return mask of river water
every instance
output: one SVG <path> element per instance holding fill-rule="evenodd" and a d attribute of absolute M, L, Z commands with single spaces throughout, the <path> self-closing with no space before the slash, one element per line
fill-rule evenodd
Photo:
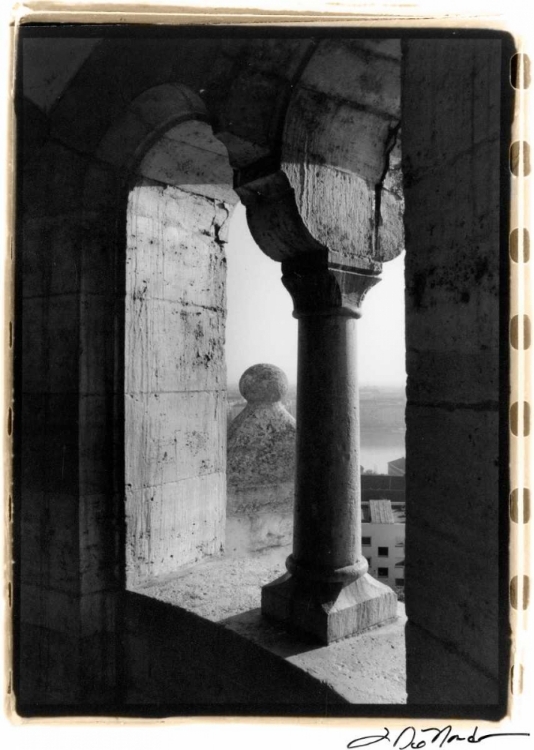
<path fill-rule="evenodd" d="M 375 431 L 362 430 L 361 434 L 360 451 L 360 465 L 366 470 L 371 470 L 376 473 L 383 474 L 387 474 L 388 468 L 388 462 L 405 456 L 405 452 L 404 431 Z"/>

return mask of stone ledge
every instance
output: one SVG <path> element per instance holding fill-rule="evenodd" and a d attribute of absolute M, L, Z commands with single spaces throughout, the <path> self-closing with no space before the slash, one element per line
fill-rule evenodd
<path fill-rule="evenodd" d="M 180 574 L 137 590 L 140 593 L 193 612 L 232 631 L 299 669 L 322 684 L 327 686 L 343 699 L 353 704 L 406 704 L 404 630 L 406 619 L 403 604 L 397 604 L 397 619 L 382 626 L 372 627 L 358 635 L 323 646 L 310 638 L 288 634 L 282 626 L 268 621 L 260 613 L 261 586 L 280 576 L 284 569 L 284 561 L 289 551 L 287 547 L 262 555 L 257 555 L 246 558 L 214 558 L 183 570 Z"/>
<path fill-rule="evenodd" d="M 405 704 L 407 699 L 405 681 L 405 654 L 404 631 L 406 620 L 404 605 L 399 603 L 397 607 L 397 619 L 384 625 L 371 628 L 360 634 L 325 646 L 318 646 L 315 641 L 308 641 L 290 634 L 280 625 L 267 621 L 257 609 L 237 615 L 221 622 L 224 626 L 245 637 L 296 666 L 331 688 L 341 697 L 353 704 Z"/>

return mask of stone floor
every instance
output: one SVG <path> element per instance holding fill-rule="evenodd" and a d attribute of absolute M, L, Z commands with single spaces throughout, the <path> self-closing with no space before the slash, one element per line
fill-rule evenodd
<path fill-rule="evenodd" d="M 328 684 L 347 700 L 355 704 L 398 704 L 406 702 L 404 625 L 406 620 L 403 603 L 398 604 L 398 620 L 327 646 L 321 646 L 286 633 L 283 629 L 262 619 L 260 611 L 260 587 L 285 572 L 284 561 L 290 549 L 279 548 L 273 551 L 246 558 L 213 558 L 186 569 L 171 578 L 138 589 L 139 593 L 176 605 L 229 628 L 294 664 L 319 680 Z"/>

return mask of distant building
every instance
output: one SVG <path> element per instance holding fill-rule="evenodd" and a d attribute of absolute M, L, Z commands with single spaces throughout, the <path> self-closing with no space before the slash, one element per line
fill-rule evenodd
<path fill-rule="evenodd" d="M 372 499 L 362 502 L 362 553 L 367 558 L 369 565 L 369 572 L 372 576 L 394 588 L 404 586 L 405 526 L 405 502 L 394 502 L 384 499 Z"/>
<path fill-rule="evenodd" d="M 388 463 L 388 475 L 393 476 L 405 476 L 405 457 L 402 457 L 389 462 Z"/>

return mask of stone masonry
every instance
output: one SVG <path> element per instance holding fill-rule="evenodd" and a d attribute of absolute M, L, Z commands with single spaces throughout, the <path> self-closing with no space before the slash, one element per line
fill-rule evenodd
<path fill-rule="evenodd" d="M 406 538 L 407 682 L 408 704 L 456 707 L 498 719 L 506 710 L 508 664 L 507 619 L 507 472 L 507 333 L 507 219 L 500 165 L 508 150 L 510 102 L 501 108 L 501 77 L 513 50 L 509 41 L 490 32 L 484 37 L 390 39 L 332 34 L 319 27 L 254 38 L 248 33 L 199 33 L 177 27 L 153 38 L 120 36 L 107 27 L 100 38 L 65 38 L 23 25 L 17 49 L 24 61 L 16 82 L 17 134 L 15 375 L 13 528 L 18 565 L 14 566 L 14 691 L 19 712 L 34 715 L 63 707 L 79 715 L 121 705 L 138 688 L 126 667 L 142 652 L 156 705 L 168 696 L 156 639 L 142 633 L 124 641 L 124 601 L 135 598 L 137 612 L 163 640 L 169 617 L 126 589 L 128 579 L 172 572 L 173 565 L 216 550 L 224 532 L 225 386 L 222 377 L 224 219 L 237 195 L 246 206 L 249 228 L 262 251 L 278 262 L 301 319 L 306 401 L 297 410 L 306 423 L 299 462 L 327 422 L 313 417 L 323 371 L 330 401 L 341 414 L 350 412 L 346 442 L 336 433 L 338 453 L 328 454 L 328 435 L 324 435 L 322 475 L 334 481 L 333 506 L 306 492 L 306 473 L 299 476 L 301 519 L 320 510 L 334 531 L 342 524 L 341 506 L 356 513 L 358 490 L 352 479 L 357 450 L 357 403 L 332 370 L 352 349 L 356 322 L 352 303 L 378 279 L 382 265 L 406 247 L 406 323 L 408 386 L 406 476 L 407 513 Z M 352 569 L 360 554 L 350 538 L 338 545 L 323 532 L 321 554 Z M 209 639 L 195 619 L 186 655 L 195 666 L 217 640 L 217 626 Z M 295 556 L 296 566 L 307 561 L 314 547 L 303 523 Z M 180 405 L 181 423 L 164 418 L 158 401 Z M 166 230 L 143 215 L 143 201 L 153 202 Z M 246 651 L 236 647 L 231 667 L 246 672 Z M 155 273 L 150 280 L 130 267 L 136 257 Z M 397 160 L 401 125 L 405 212 Z M 172 365 L 161 357 L 164 346 L 176 347 Z M 145 315 L 137 340 L 132 314 Z M 170 276 L 157 264 L 169 257 Z M 202 332 L 197 347 L 196 312 Z M 310 711 L 327 711 L 320 701 Z"/>

